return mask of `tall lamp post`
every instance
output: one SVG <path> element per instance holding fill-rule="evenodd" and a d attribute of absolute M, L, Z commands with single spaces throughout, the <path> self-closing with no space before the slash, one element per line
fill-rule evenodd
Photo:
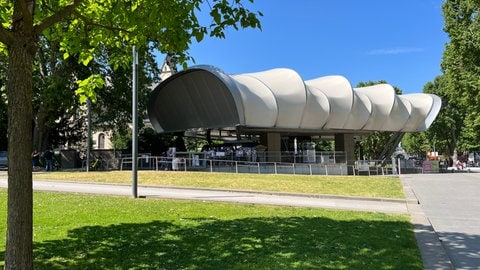
<path fill-rule="evenodd" d="M 91 147 L 92 130 L 91 129 L 91 102 L 89 97 L 87 100 L 87 140 L 86 145 L 87 149 L 86 158 L 86 165 L 85 163 L 86 168 L 86 172 L 89 172 Z"/>
<path fill-rule="evenodd" d="M 138 64 L 138 54 L 134 45 L 132 50 L 133 56 L 133 63 L 132 86 L 132 145 L 132 194 L 134 198 L 138 198 L 138 167 L 137 169 L 138 161 L 138 148 L 137 150 L 138 144 L 138 122 L 137 124 L 138 118 L 137 114 L 138 84 L 137 68 Z"/>

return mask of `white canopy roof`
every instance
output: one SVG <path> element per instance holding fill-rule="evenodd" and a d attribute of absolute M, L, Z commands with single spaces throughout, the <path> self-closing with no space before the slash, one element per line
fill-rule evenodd
<path fill-rule="evenodd" d="M 326 76 L 311 80 L 304 81 L 298 73 L 290 69 L 282 68 L 247 74 L 228 75 L 214 66 L 196 66 L 175 74 L 157 86 L 152 93 L 148 106 L 148 112 L 151 123 L 158 132 L 167 132 L 182 131 L 192 128 L 222 128 L 239 126 L 252 129 L 287 130 L 299 130 L 312 133 L 329 131 L 348 132 L 371 131 L 390 131 L 413 132 L 426 130 L 435 119 L 441 107 L 441 98 L 432 94 L 418 94 L 396 95 L 393 86 L 386 84 L 357 88 L 353 88 L 347 79 L 341 76 Z"/>

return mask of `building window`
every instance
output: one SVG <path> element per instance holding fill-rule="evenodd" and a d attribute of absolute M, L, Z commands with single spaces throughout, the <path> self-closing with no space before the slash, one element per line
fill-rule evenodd
<path fill-rule="evenodd" d="M 104 133 L 100 133 L 98 136 L 98 149 L 104 149 L 105 147 L 105 135 Z"/>

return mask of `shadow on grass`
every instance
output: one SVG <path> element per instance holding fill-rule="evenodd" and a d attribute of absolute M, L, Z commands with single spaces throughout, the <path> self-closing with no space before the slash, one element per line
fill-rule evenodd
<path fill-rule="evenodd" d="M 353 221 L 337 221 L 325 218 L 312 218 L 290 217 L 288 218 L 252 218 L 229 220 L 207 219 L 186 219 L 181 227 L 173 223 L 159 221 L 139 224 L 122 224 L 107 226 L 87 226 L 72 230 L 66 239 L 34 243 L 35 269 L 323 269 L 424 269 L 412 232 L 412 226 L 409 222 Z"/>

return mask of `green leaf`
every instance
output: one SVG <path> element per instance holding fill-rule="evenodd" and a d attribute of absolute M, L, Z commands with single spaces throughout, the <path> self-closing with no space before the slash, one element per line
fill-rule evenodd
<path fill-rule="evenodd" d="M 88 56 L 86 57 L 88 58 L 83 59 L 82 62 L 83 65 L 88 66 L 89 62 L 94 58 L 92 57 L 94 56 L 90 55 Z"/>
<path fill-rule="evenodd" d="M 77 80 L 78 88 L 75 93 L 79 96 L 79 99 L 80 103 L 84 103 L 87 99 L 90 99 L 94 104 L 96 101 L 96 90 L 101 88 L 103 87 L 105 83 L 103 79 L 99 74 L 94 74 L 96 75 L 92 75 L 84 80 Z"/>
<path fill-rule="evenodd" d="M 201 42 L 202 41 L 204 37 L 204 33 L 202 32 L 197 32 L 196 31 L 195 36 L 197 42 Z"/>

